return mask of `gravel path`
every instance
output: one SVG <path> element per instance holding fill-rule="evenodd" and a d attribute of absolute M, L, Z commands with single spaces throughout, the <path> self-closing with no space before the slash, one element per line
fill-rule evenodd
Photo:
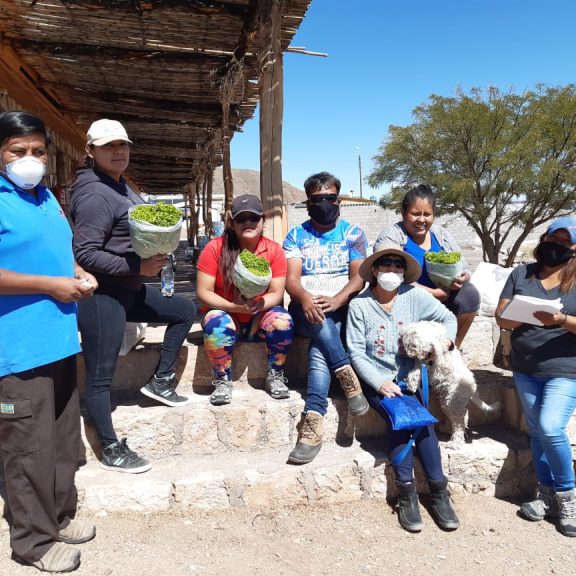
<path fill-rule="evenodd" d="M 404 576 L 459 575 L 473 576 L 574 575 L 576 568 L 576 540 L 562 536 L 550 522 L 530 523 L 516 516 L 517 505 L 483 495 L 460 495 L 455 501 L 462 525 L 458 532 L 446 533 L 436 527 L 427 512 L 423 511 L 425 529 L 419 534 L 409 534 L 398 526 L 396 516 L 385 502 L 373 500 L 327 506 L 303 507 L 289 510 L 257 512 L 245 509 L 205 513 L 195 511 L 183 516 L 149 515 L 112 515 L 93 518 L 99 532 L 95 540 L 82 546 L 83 562 L 76 573 L 80 576 L 141 575 L 188 576 L 192 575 L 235 576 L 321 576 L 383 575 Z M 0 575 L 23 576 L 39 573 L 34 568 L 21 566 L 10 560 L 8 533 L 0 533 Z"/>

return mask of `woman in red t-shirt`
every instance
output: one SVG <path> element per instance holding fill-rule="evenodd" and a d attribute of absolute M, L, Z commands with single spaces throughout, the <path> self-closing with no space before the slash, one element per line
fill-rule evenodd
<path fill-rule="evenodd" d="M 202 252 L 198 261 L 197 293 L 201 303 L 203 315 L 202 322 L 205 349 L 213 370 L 215 390 L 209 401 L 214 405 L 230 404 L 233 385 L 231 374 L 232 353 L 234 344 L 240 339 L 255 342 L 265 341 L 268 366 L 265 389 L 276 399 L 289 398 L 289 392 L 283 372 L 283 367 L 292 342 L 293 322 L 288 312 L 282 307 L 287 270 L 287 263 L 281 246 L 262 235 L 264 219 L 261 201 L 257 196 L 247 194 L 235 198 L 232 205 L 231 217 L 227 218 L 224 235 L 210 241 Z M 232 271 L 239 254 L 244 248 L 270 262 L 272 277 L 269 287 L 263 295 L 247 300 L 242 297 L 232 282 Z"/>

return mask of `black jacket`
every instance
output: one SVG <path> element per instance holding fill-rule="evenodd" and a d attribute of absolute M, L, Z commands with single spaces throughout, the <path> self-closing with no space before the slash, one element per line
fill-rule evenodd
<path fill-rule="evenodd" d="M 133 205 L 143 203 L 142 199 L 129 187 L 122 177 L 119 183 L 105 174 L 94 169 L 80 169 L 72 186 L 71 215 L 74 227 L 73 249 L 76 261 L 86 270 L 94 274 L 101 286 L 112 285 L 135 291 L 140 289 L 143 277 L 139 274 L 141 258 L 133 251 L 131 244 L 127 209 Z"/>

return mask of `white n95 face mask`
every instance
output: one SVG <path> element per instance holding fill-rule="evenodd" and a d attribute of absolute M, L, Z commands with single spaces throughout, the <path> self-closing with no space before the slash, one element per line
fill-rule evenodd
<path fill-rule="evenodd" d="M 6 165 L 6 173 L 9 179 L 17 186 L 22 189 L 28 190 L 34 188 L 40 183 L 46 171 L 46 165 L 40 160 L 32 156 L 25 156 Z"/>
<path fill-rule="evenodd" d="M 396 290 L 402 283 L 404 279 L 404 273 L 386 272 L 382 272 L 377 275 L 377 283 L 382 289 L 390 292 Z"/>

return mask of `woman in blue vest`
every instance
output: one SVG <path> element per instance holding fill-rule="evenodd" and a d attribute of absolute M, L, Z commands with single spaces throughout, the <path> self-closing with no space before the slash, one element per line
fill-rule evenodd
<path fill-rule="evenodd" d="M 80 444 L 80 417 L 76 376 L 76 355 L 80 349 L 77 329 L 76 302 L 90 297 L 98 285 L 96 279 L 75 263 L 72 252 L 72 234 L 64 212 L 50 191 L 40 183 L 46 171 L 50 139 L 43 122 L 33 115 L 23 112 L 0 113 L 0 454 L 3 461 L 8 508 L 11 516 L 10 537 L 13 556 L 46 572 L 66 572 L 76 569 L 80 562 L 80 552 L 67 544 L 78 544 L 94 538 L 96 528 L 76 520 L 77 494 L 74 481 Z"/>
<path fill-rule="evenodd" d="M 457 332 L 455 340 L 456 347 L 460 347 L 480 307 L 480 294 L 474 285 L 469 282 L 471 272 L 463 256 L 463 271 L 452 283 L 448 290 L 434 284 L 427 273 L 425 257 L 427 252 L 459 252 L 460 248 L 452 235 L 444 228 L 434 223 L 436 198 L 429 185 L 422 184 L 406 192 L 401 204 L 402 220 L 381 232 L 375 243 L 374 252 L 378 251 L 381 246 L 395 244 L 416 259 L 422 270 L 416 285 L 430 293 L 447 307 L 457 317 Z"/>

